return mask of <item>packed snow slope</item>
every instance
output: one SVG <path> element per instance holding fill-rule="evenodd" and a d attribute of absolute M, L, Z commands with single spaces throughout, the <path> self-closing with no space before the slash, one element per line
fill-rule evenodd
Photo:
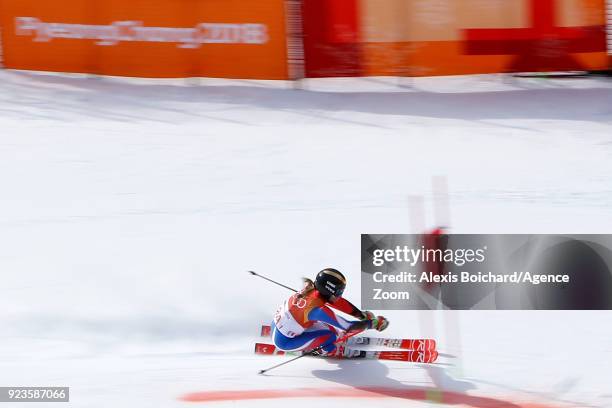
<path fill-rule="evenodd" d="M 610 233 L 612 229 L 612 83 L 601 79 L 522 79 L 504 76 L 404 79 L 383 78 L 310 80 L 301 91 L 284 82 L 213 80 L 138 80 L 0 70 L 0 266 L 3 280 L 0 290 L 0 385 L 71 385 L 71 405 L 77 407 L 162 407 L 233 403 L 208 401 L 210 391 L 245 391 L 244 399 L 229 395 L 236 406 L 254 407 L 286 404 L 286 394 L 274 399 L 267 390 L 319 389 L 336 395 L 331 401 L 296 395 L 288 402 L 300 406 L 317 403 L 353 406 L 356 402 L 382 406 L 465 406 L 517 408 L 526 400 L 546 406 L 611 406 L 610 373 L 612 328 L 608 312 L 388 312 L 391 336 L 436 336 L 444 353 L 443 365 L 428 368 L 401 363 L 300 361 L 261 378 L 256 370 L 281 360 L 252 356 L 251 350 L 260 326 L 289 292 L 246 274 L 250 268 L 297 287 L 300 276 L 311 276 L 323 267 L 335 266 L 350 277 L 346 296 L 359 304 L 360 233 L 411 233 L 417 226 L 409 204 L 422 197 L 426 206 L 420 224 L 433 227 L 431 176 L 448 178 L 452 233 Z M 260 390 L 264 399 L 253 400 L 252 390 Z"/>

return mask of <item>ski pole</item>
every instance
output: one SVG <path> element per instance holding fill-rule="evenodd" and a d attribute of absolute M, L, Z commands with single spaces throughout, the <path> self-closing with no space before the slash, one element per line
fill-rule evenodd
<path fill-rule="evenodd" d="M 325 346 L 323 345 L 302 354 L 291 359 L 266 369 L 260 370 L 258 374 L 264 374 L 271 370 L 292 362 L 297 360 L 303 357 L 311 355 L 316 352 L 322 349 Z M 357 330 L 344 336 L 337 340 L 332 344 L 337 344 L 341 343 L 345 341 L 349 338 L 354 336 L 362 332 L 364 330 Z"/>
<path fill-rule="evenodd" d="M 251 275 L 256 276 L 273 283 L 277 285 L 285 288 L 290 290 L 294 292 L 297 292 L 297 290 L 273 280 L 257 273 L 253 271 L 248 271 Z"/>

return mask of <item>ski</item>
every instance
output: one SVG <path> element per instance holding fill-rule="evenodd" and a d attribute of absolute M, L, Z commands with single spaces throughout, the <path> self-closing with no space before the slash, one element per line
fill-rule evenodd
<path fill-rule="evenodd" d="M 346 343 L 347 346 L 375 346 L 379 347 L 381 346 L 399 349 L 417 351 L 434 351 L 436 348 L 436 342 L 432 339 L 400 339 L 386 338 L 364 337 L 354 337 L 349 339 Z"/>
<path fill-rule="evenodd" d="M 365 337 L 351 337 L 346 343 L 347 346 L 371 346 L 380 347 L 380 346 L 405 350 L 422 351 L 434 351 L 436 348 L 436 342 L 432 339 L 399 339 L 387 338 Z M 271 337 L 271 326 L 267 325 L 262 325 L 260 333 L 262 337 Z"/>
<path fill-rule="evenodd" d="M 354 349 L 342 346 L 338 348 L 339 352 L 331 356 L 323 358 L 344 359 L 366 359 L 379 360 L 402 361 L 418 363 L 434 363 L 438 357 L 438 352 L 434 350 L 418 351 L 414 350 L 392 351 L 374 351 Z M 301 355 L 302 351 L 294 352 L 287 352 L 277 349 L 273 344 L 255 343 L 255 354 L 268 355 Z"/>

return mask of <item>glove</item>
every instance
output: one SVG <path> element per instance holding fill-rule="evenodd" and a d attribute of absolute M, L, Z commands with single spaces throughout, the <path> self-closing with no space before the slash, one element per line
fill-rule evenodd
<path fill-rule="evenodd" d="M 362 312 L 363 315 L 362 320 L 371 320 L 375 318 L 377 318 L 376 317 L 373 312 L 367 311 Z"/>
<path fill-rule="evenodd" d="M 371 325 L 371 329 L 376 329 L 377 331 L 381 331 L 385 330 L 388 326 L 389 322 L 385 317 L 381 316 L 377 316 L 372 319 L 370 319 Z"/>

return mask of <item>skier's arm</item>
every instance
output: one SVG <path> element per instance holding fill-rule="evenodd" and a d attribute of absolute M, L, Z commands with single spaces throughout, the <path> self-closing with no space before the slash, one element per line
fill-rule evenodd
<path fill-rule="evenodd" d="M 375 316 L 371 311 L 362 311 L 345 299 L 341 297 L 334 302 L 329 304 L 332 307 L 359 319 L 359 321 L 351 323 L 350 330 L 358 330 L 375 329 L 379 331 L 385 330 L 389 323 L 383 316 Z"/>
<path fill-rule="evenodd" d="M 320 321 L 331 325 L 345 331 L 358 331 L 370 329 L 375 329 L 382 332 L 388 325 L 388 321 L 382 316 L 374 317 L 372 313 L 372 318 L 355 321 L 349 321 L 335 314 L 326 306 L 320 306 L 322 307 L 317 307 L 311 310 L 308 315 L 308 320 L 315 321 Z"/>
<path fill-rule="evenodd" d="M 345 319 L 333 313 L 328 307 L 324 306 L 320 306 L 312 309 L 308 315 L 308 320 L 313 321 L 318 321 L 329 324 L 333 326 L 342 330 L 352 330 L 354 323 L 360 323 L 362 322 L 352 322 Z"/>
<path fill-rule="evenodd" d="M 330 306 L 337 310 L 341 311 L 350 315 L 358 319 L 363 320 L 367 318 L 367 315 L 346 299 L 339 297 L 333 303 L 329 303 Z"/>

